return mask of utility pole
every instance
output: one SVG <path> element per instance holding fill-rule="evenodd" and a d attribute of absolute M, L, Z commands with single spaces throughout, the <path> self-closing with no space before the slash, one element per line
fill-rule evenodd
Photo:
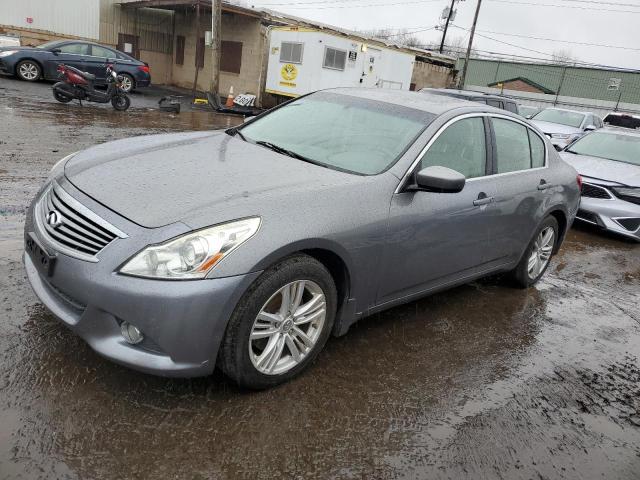
<path fill-rule="evenodd" d="M 210 94 L 217 100 L 219 97 L 219 82 L 220 68 L 221 46 L 221 0 L 212 0 L 211 26 L 212 30 L 211 59 L 212 70 L 211 75 Z"/>
<path fill-rule="evenodd" d="M 451 3 L 446 21 L 444 28 L 441 42 L 439 50 L 439 53 L 442 54 L 448 29 L 448 27 L 452 17 L 456 0 L 452 0 Z"/>
<path fill-rule="evenodd" d="M 474 37 L 476 25 L 478 20 L 482 0 L 478 0 L 473 22 L 470 34 L 463 70 L 460 83 L 459 85 L 460 89 L 464 89 L 465 84 L 469 61 Z"/>

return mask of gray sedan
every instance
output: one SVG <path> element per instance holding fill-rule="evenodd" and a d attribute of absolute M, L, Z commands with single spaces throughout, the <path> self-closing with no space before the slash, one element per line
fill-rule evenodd
<path fill-rule="evenodd" d="M 588 134 L 569 146 L 561 155 L 569 163 L 582 175 L 584 181 L 582 191 L 581 206 L 576 218 L 640 242 L 640 132 L 633 130 L 609 128 Z"/>
<path fill-rule="evenodd" d="M 527 287 L 540 280 L 575 216 L 580 198 L 576 170 L 563 162 L 545 137 L 515 114 L 442 96 L 377 89 L 335 89 L 303 96 L 231 130 L 146 136 L 102 144 L 60 160 L 28 211 L 25 229 L 25 267 L 32 287 L 45 305 L 101 355 L 140 371 L 169 376 L 209 375 L 216 364 L 240 386 L 264 389 L 289 379 L 311 365 L 330 335 L 344 335 L 354 322 L 371 314 L 497 272 L 508 272 L 518 286 Z"/>
<path fill-rule="evenodd" d="M 603 127 L 603 121 L 595 114 L 555 108 L 547 108 L 532 116 L 530 121 L 549 137 L 552 143 L 557 150 L 562 150 L 569 144 L 583 135 L 587 132 L 596 130 Z"/>

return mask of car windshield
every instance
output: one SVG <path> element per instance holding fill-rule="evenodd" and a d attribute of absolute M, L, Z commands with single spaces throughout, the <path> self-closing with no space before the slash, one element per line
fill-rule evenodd
<path fill-rule="evenodd" d="M 563 110 L 551 109 L 544 109 L 533 117 L 534 120 L 538 120 L 579 128 L 584 119 L 585 115 L 580 113 Z"/>
<path fill-rule="evenodd" d="M 640 117 L 630 115 L 620 114 L 608 114 L 603 121 L 607 124 L 614 126 L 633 129 L 640 129 Z"/>
<path fill-rule="evenodd" d="M 329 92 L 320 92 L 296 100 L 240 128 L 241 136 L 252 143 L 258 143 L 284 153 L 328 167 L 353 173 L 369 175 L 379 173 L 390 168 L 436 116 L 430 113 L 388 103 Z"/>
<path fill-rule="evenodd" d="M 598 157 L 627 163 L 640 166 L 640 136 L 607 132 L 594 132 L 585 136 L 573 144 L 567 151 L 573 153 Z"/>
<path fill-rule="evenodd" d="M 54 47 L 58 45 L 63 43 L 64 41 L 57 40 L 55 41 L 51 41 L 37 46 L 36 48 L 43 49 L 49 49 Z"/>

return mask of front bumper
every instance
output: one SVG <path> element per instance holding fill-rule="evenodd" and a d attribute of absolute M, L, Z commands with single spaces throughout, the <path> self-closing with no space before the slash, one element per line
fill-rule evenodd
<path fill-rule="evenodd" d="M 129 234 L 129 238 L 116 240 L 97 255 L 99 262 L 91 262 L 72 257 L 55 250 L 34 221 L 32 206 L 27 216 L 25 234 L 34 233 L 40 245 L 57 257 L 51 276 L 38 270 L 29 254 L 25 252 L 24 262 L 27 275 L 34 292 L 46 307 L 69 328 L 82 338 L 99 354 L 115 362 L 140 371 L 163 376 L 186 377 L 207 375 L 213 371 L 219 346 L 223 337 L 227 322 L 241 297 L 251 283 L 259 276 L 260 272 L 223 278 L 183 281 L 152 280 L 115 274 L 118 265 L 140 247 L 134 246 L 136 226 L 123 219 L 115 219 L 112 211 L 107 218 Z M 145 337 L 142 343 L 135 345 L 127 344 L 120 332 L 121 321 L 127 321 L 140 329 Z M 85 198 L 78 198 L 104 219 L 110 212 Z"/>
<path fill-rule="evenodd" d="M 576 219 L 592 224 L 604 229 L 624 236 L 640 242 L 640 206 L 624 200 L 616 198 L 608 199 L 581 197 L 580 207 Z"/>

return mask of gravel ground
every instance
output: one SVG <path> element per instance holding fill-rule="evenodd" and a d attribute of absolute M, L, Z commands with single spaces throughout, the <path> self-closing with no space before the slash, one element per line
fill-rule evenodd
<path fill-rule="evenodd" d="M 441 478 L 568 479 L 632 479 L 640 477 L 640 246 L 586 227 L 574 227 L 541 284 L 527 291 L 511 289 L 498 279 L 484 280 L 387 311 L 358 323 L 345 337 L 330 340 L 318 361 L 305 375 L 276 389 L 258 393 L 240 392 L 218 373 L 206 379 L 170 380 L 137 373 L 103 360 L 53 318 L 38 301 L 27 283 L 21 260 L 24 211 L 53 164 L 64 155 L 96 143 L 142 134 L 230 126 L 242 120 L 188 109 L 176 116 L 156 111 L 157 90 L 133 95 L 131 111 L 121 114 L 104 105 L 55 104 L 47 84 L 31 85 L 0 77 L 0 435 L 0 478 L 188 478 L 227 479 L 314 478 L 437 479 Z"/>

